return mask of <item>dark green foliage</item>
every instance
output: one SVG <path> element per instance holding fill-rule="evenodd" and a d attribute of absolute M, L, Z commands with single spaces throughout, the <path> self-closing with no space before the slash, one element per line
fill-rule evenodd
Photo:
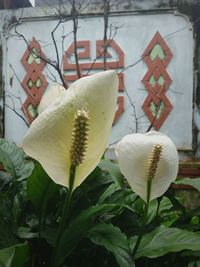
<path fill-rule="evenodd" d="M 108 224 L 103 223 L 96 225 L 88 231 L 88 236 L 92 241 L 92 242 L 98 245 L 105 247 L 107 251 L 109 251 L 113 254 L 116 259 L 116 260 L 120 267 L 133 267 L 133 262 L 131 256 L 130 248 L 129 243 L 126 236 L 121 232 L 120 228 L 116 227 L 111 224 Z"/>
<path fill-rule="evenodd" d="M 128 186 L 117 165 L 107 160 L 103 160 L 81 185 L 73 193 L 68 216 L 61 238 L 58 251 L 60 267 L 135 267 L 146 266 L 151 267 L 170 266 L 193 267 L 198 266 L 200 255 L 200 208 L 188 212 L 171 189 L 165 195 L 155 200 L 150 203 L 144 235 L 137 252 L 135 265 L 132 259 L 132 251 L 141 225 L 142 215 L 144 211 L 144 203 Z M 4 167 L 0 174 L 0 267 L 49 267 L 53 249 L 55 245 L 64 201 L 68 189 L 54 183 L 48 176 L 39 163 L 28 160 L 23 151 L 7 141 L 0 139 L 0 160 Z M 192 186 L 200 190 L 199 179 L 192 180 L 188 178 L 175 182 Z"/>
<path fill-rule="evenodd" d="M 169 228 L 162 225 L 156 228 L 151 232 L 144 235 L 141 242 L 136 255 L 136 258 L 145 257 L 154 258 L 162 256 L 170 252 L 176 252 L 189 249 L 193 251 L 199 251 L 200 239 L 200 233 L 193 233 L 185 230 L 174 228 Z M 133 238 L 132 240 L 131 238 L 131 243 L 135 244 L 135 238 Z"/>
<path fill-rule="evenodd" d="M 29 256 L 29 248 L 27 243 L 23 243 L 25 244 L 20 244 L 10 247 L 5 248 L 0 250 L 0 266 L 5 267 L 25 267 L 27 263 Z"/>
<path fill-rule="evenodd" d="M 193 179 L 189 178 L 182 178 L 184 179 L 179 179 L 174 182 L 175 184 L 180 185 L 180 184 L 185 185 L 189 185 L 193 187 L 199 191 L 200 191 L 200 178 Z"/>
<path fill-rule="evenodd" d="M 11 175 L 14 180 L 22 180 L 26 178 L 30 175 L 32 171 L 34 166 L 32 162 L 28 162 L 27 163 L 25 154 L 22 149 L 20 149 L 13 143 L 9 142 L 4 139 L 0 139 L 0 161 L 3 165 L 4 169 Z"/>

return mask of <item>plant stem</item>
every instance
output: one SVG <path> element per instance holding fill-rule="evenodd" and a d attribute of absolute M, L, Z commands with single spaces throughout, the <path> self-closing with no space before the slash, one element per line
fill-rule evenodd
<path fill-rule="evenodd" d="M 133 252 L 133 260 L 135 260 L 135 256 L 138 248 L 142 239 L 143 233 L 144 233 L 144 229 L 146 224 L 148 212 L 150 200 L 151 187 L 151 183 L 152 181 L 151 177 L 148 178 L 147 187 L 147 202 L 145 204 L 145 209 L 143 214 L 142 223 L 141 227 L 140 232 L 137 239 Z"/>
<path fill-rule="evenodd" d="M 70 171 L 70 175 L 69 188 L 67 193 L 66 194 L 63 210 L 59 227 L 57 237 L 55 246 L 51 262 L 50 267 L 57 267 L 58 261 L 58 259 L 57 259 L 60 246 L 61 237 L 66 225 L 68 219 L 70 206 L 72 193 L 73 191 L 74 178 L 75 178 L 76 167 L 75 165 L 71 165 Z"/>
<path fill-rule="evenodd" d="M 158 218 L 159 214 L 159 210 L 162 198 L 160 196 L 158 199 L 157 197 L 158 203 L 158 204 L 156 212 L 156 220 Z"/>

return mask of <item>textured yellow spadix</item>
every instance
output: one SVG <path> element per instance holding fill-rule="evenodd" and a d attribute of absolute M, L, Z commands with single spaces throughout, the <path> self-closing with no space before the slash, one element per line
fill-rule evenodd
<path fill-rule="evenodd" d="M 77 166 L 83 163 L 85 154 L 87 149 L 88 138 L 89 130 L 89 120 L 88 113 L 83 110 L 78 110 L 75 114 L 74 116 L 72 133 L 71 146 L 70 150 L 70 154 L 71 164 L 75 166 Z"/>

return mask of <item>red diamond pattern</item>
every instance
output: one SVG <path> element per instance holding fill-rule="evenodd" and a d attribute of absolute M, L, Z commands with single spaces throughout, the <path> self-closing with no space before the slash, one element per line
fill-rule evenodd
<path fill-rule="evenodd" d="M 159 130 L 161 126 L 166 119 L 170 112 L 173 107 L 165 94 L 169 87 L 172 81 L 166 69 L 167 66 L 172 57 L 172 54 L 169 48 L 159 32 L 156 33 L 143 53 L 142 57 L 148 68 L 148 70 L 144 76 L 142 81 L 148 93 L 148 95 L 143 104 L 142 107 L 146 115 L 153 126 L 157 130 Z M 161 55 L 155 53 L 152 57 L 153 51 L 156 47 L 160 49 Z"/>
<path fill-rule="evenodd" d="M 21 62 L 27 72 L 22 82 L 23 89 L 24 89 L 27 96 L 26 100 L 25 101 L 22 106 L 22 110 L 28 122 L 30 125 L 37 115 L 37 113 L 36 109 L 48 84 L 45 77 L 42 72 L 45 66 L 45 60 L 41 60 L 46 58 L 45 57 L 45 56 L 41 49 L 40 44 L 33 38 L 31 42 L 29 44 L 21 60 Z M 36 56 L 38 55 L 39 57 Z"/>

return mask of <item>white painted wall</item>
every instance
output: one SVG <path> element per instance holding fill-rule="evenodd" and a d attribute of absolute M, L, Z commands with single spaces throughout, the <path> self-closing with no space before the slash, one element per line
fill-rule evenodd
<path fill-rule="evenodd" d="M 144 14 L 114 15 L 110 17 L 109 23 L 116 26 L 120 26 L 114 39 L 125 53 L 125 67 L 127 67 L 140 59 L 142 54 L 157 30 L 164 37 L 166 37 L 166 41 L 173 55 L 173 57 L 167 67 L 167 71 L 170 75 L 173 82 L 167 92 L 167 96 L 172 104 L 173 108 L 170 114 L 160 129 L 163 132 L 173 139 L 178 148 L 186 150 L 192 148 L 192 121 L 193 111 L 192 107 L 193 89 L 193 32 L 189 21 L 181 15 L 165 12 L 165 14 Z M 26 49 L 26 45 L 24 41 L 15 36 L 15 28 L 11 27 L 7 35 L 4 49 L 5 53 L 4 69 L 5 87 L 5 95 L 11 94 L 20 98 L 23 102 L 26 96 L 19 82 L 13 72 L 10 66 L 11 64 L 15 71 L 19 80 L 22 81 L 26 72 L 20 61 Z M 125 87 L 132 100 L 136 106 L 136 113 L 137 117 L 142 117 L 139 121 L 139 132 L 145 132 L 149 125 L 149 120 L 146 118 L 141 106 L 147 95 L 147 93 L 141 81 L 147 70 L 146 64 L 142 61 L 125 71 Z M 33 36 L 41 42 L 42 48 L 48 57 L 55 59 L 55 52 L 51 37 L 51 33 L 58 21 L 51 19 L 46 20 L 42 19 L 30 20 L 23 21 L 17 30 L 25 35 L 26 40 L 31 40 Z M 103 38 L 103 21 L 102 17 L 84 17 L 79 19 L 78 40 L 90 40 L 92 44 L 92 50 L 93 60 L 95 57 L 95 40 Z M 119 95 L 124 95 L 125 101 L 125 111 L 119 120 L 113 128 L 110 143 L 115 143 L 125 135 L 129 133 L 135 132 L 135 122 L 133 114 L 133 110 L 127 97 L 125 92 Z M 14 141 L 20 145 L 27 128 L 23 121 L 12 111 L 8 108 L 5 108 L 5 137 L 10 140 Z M 60 53 L 62 50 L 62 40 L 61 36 L 63 32 L 66 34 L 72 32 L 72 21 L 62 23 L 56 32 L 56 40 Z M 20 102 L 17 98 L 13 98 L 15 109 L 23 116 Z M 74 39 L 71 33 L 63 44 L 66 50 Z M 6 106 L 12 106 L 13 104 L 10 98 L 6 97 Z M 46 67 L 42 73 L 49 75 L 49 71 Z M 10 82 L 12 79 L 12 87 Z M 47 81 L 52 84 L 50 80 Z"/>

